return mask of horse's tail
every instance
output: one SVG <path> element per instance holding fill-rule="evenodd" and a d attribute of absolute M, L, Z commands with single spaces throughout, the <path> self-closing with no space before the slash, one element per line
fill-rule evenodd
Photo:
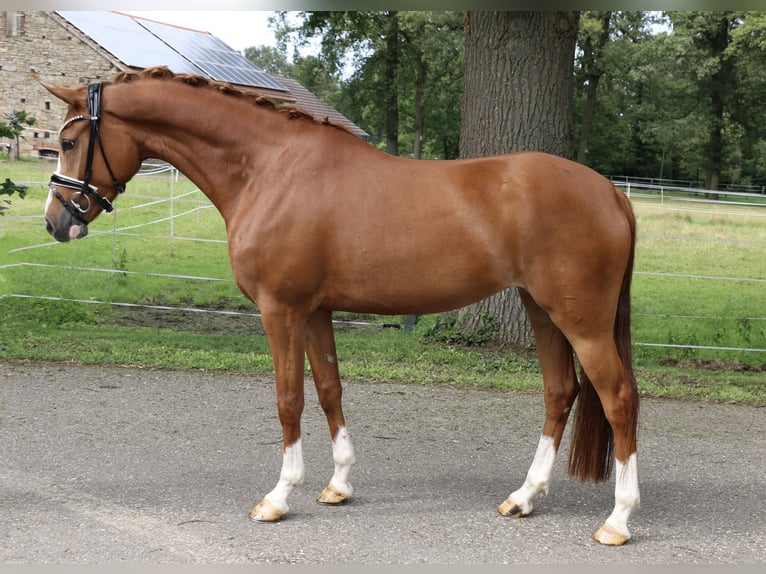
<path fill-rule="evenodd" d="M 583 481 L 602 481 L 609 477 L 612 469 L 613 455 L 613 431 L 606 418 L 602 404 L 596 391 L 586 373 L 580 368 L 580 388 L 574 422 L 567 472 Z M 636 236 L 636 220 L 629 199 L 619 190 L 615 188 L 629 224 L 631 237 L 630 249 L 619 295 L 614 328 L 614 338 L 618 353 L 623 366 L 629 391 L 628 400 L 628 441 L 635 443 L 637 428 L 639 399 L 636 380 L 632 365 L 630 321 L 630 289 L 633 270 Z"/>

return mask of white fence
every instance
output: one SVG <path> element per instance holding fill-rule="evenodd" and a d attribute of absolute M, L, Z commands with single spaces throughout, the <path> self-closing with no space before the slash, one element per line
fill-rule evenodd
<path fill-rule="evenodd" d="M 652 180 L 643 181 L 627 178 L 612 178 L 613 183 L 624 190 L 629 197 L 658 201 L 658 207 L 664 211 L 675 211 L 681 213 L 710 213 L 710 205 L 716 208 L 715 214 L 737 217 L 743 215 L 742 208 L 747 208 L 747 217 L 766 217 L 766 195 L 759 193 L 736 191 L 714 191 Z M 663 272 L 649 272 L 636 269 L 633 275 L 709 281 L 763 284 L 766 298 L 766 277 L 755 277 L 724 276 L 704 274 L 687 274 Z M 766 340 L 758 342 L 758 347 L 730 347 L 711 345 L 681 344 L 644 341 L 633 342 L 638 346 L 709 350 L 720 351 L 766 352 Z M 704 238 L 667 234 L 661 236 L 643 233 L 639 231 L 639 236 L 651 236 L 680 241 L 700 241 L 711 244 L 718 242 L 756 244 L 764 247 L 764 273 L 766 276 L 766 242 L 754 240 L 742 240 L 710 237 Z M 715 321 L 720 322 L 731 321 L 730 317 L 703 315 L 677 315 L 656 313 L 649 316 L 698 321 Z M 747 321 L 766 322 L 766 317 L 752 316 L 743 318 Z M 635 312 L 633 316 L 642 316 Z"/>
<path fill-rule="evenodd" d="M 766 217 L 766 202 L 763 194 L 704 190 L 615 178 L 613 182 L 624 190 L 631 198 L 654 199 L 665 209 L 695 212 L 695 204 L 712 204 L 722 209 L 716 213 L 735 215 L 740 214 L 733 207 L 749 207 L 748 216 Z M 164 203 L 168 204 L 168 216 L 136 225 L 119 227 L 117 223 L 119 210 L 114 210 L 112 230 L 108 232 L 112 237 L 112 260 L 116 261 L 116 239 L 121 235 L 137 235 L 136 230 L 169 221 L 170 233 L 166 238 L 170 241 L 190 241 L 226 243 L 225 239 L 210 239 L 178 236 L 175 232 L 174 221 L 214 207 L 198 190 L 175 195 L 174 190 L 179 175 L 176 169 L 166 165 L 143 166 L 139 175 L 158 175 L 167 172 L 170 189 L 169 197 L 131 196 L 145 201 L 126 209 L 139 209 Z M 258 313 L 155 305 L 142 305 L 126 302 L 62 299 L 52 296 L 38 296 L 14 292 L 11 297 L 71 301 L 91 304 L 124 307 L 142 307 L 165 311 L 176 311 L 259 316 Z M 730 281 L 763 284 L 766 291 L 766 278 L 759 278 L 707 275 L 701 270 L 701 274 L 684 274 L 641 271 L 637 268 L 633 274 L 638 275 L 718 281 Z M 634 346 L 663 347 L 728 351 L 766 352 L 766 341 L 755 347 L 737 347 L 644 341 L 635 341 Z M 89 272 L 135 274 L 171 278 L 186 281 L 232 281 L 225 278 L 139 272 L 111 269 L 68 266 L 57 266 L 76 272 Z M 726 321 L 726 317 L 709 316 L 701 314 L 684 316 L 661 314 L 655 316 L 689 320 Z M 708 238 L 704 239 L 669 235 L 665 238 L 683 241 L 687 240 L 704 241 L 738 241 L 736 240 Z M 18 252 L 47 246 L 56 242 L 47 242 L 12 250 Z M 51 266 L 46 264 L 21 262 L 12 266 Z M 745 318 L 749 321 L 766 321 L 766 317 L 755 316 Z M 381 325 L 360 321 L 347 321 L 359 325 Z M 675 203 L 672 208 L 665 205 L 671 198 Z M 766 242 L 754 242 L 763 245 L 766 259 Z M 729 212 L 726 206 L 733 206 Z"/>

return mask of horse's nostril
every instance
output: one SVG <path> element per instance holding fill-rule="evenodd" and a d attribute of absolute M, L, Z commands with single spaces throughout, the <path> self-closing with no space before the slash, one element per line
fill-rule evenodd
<path fill-rule="evenodd" d="M 53 231 L 53 227 L 48 219 L 46 217 L 45 222 L 45 226 L 46 230 L 48 233 L 52 233 Z"/>

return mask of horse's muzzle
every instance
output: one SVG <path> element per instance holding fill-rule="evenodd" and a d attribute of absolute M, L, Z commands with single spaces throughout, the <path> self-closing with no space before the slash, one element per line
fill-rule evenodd
<path fill-rule="evenodd" d="M 73 218 L 67 214 L 59 218 L 68 220 L 68 222 L 60 222 L 56 225 L 46 216 L 45 223 L 46 229 L 53 238 L 60 242 L 65 242 L 86 237 L 88 233 L 88 229 L 87 225 L 73 224 Z"/>

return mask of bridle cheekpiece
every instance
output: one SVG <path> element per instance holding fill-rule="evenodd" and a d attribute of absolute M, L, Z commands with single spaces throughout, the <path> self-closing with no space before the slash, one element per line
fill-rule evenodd
<path fill-rule="evenodd" d="M 105 212 L 111 212 L 113 208 L 112 202 L 100 194 L 97 187 L 90 184 L 95 143 L 97 141 L 105 164 L 119 195 L 125 191 L 125 186 L 117 180 L 109 163 L 106 156 L 100 132 L 101 96 L 102 86 L 100 82 L 88 84 L 88 97 L 89 115 L 77 115 L 66 121 L 59 131 L 59 135 L 71 124 L 77 121 L 90 121 L 90 139 L 88 145 L 85 175 L 83 180 L 72 178 L 56 172 L 51 176 L 49 187 L 50 191 L 62 204 L 77 221 L 84 225 L 88 223 L 85 217 L 91 206 L 91 197 Z M 67 201 L 54 186 L 66 187 L 66 188 L 77 190 Z M 84 206 L 74 200 L 85 200 Z"/>

